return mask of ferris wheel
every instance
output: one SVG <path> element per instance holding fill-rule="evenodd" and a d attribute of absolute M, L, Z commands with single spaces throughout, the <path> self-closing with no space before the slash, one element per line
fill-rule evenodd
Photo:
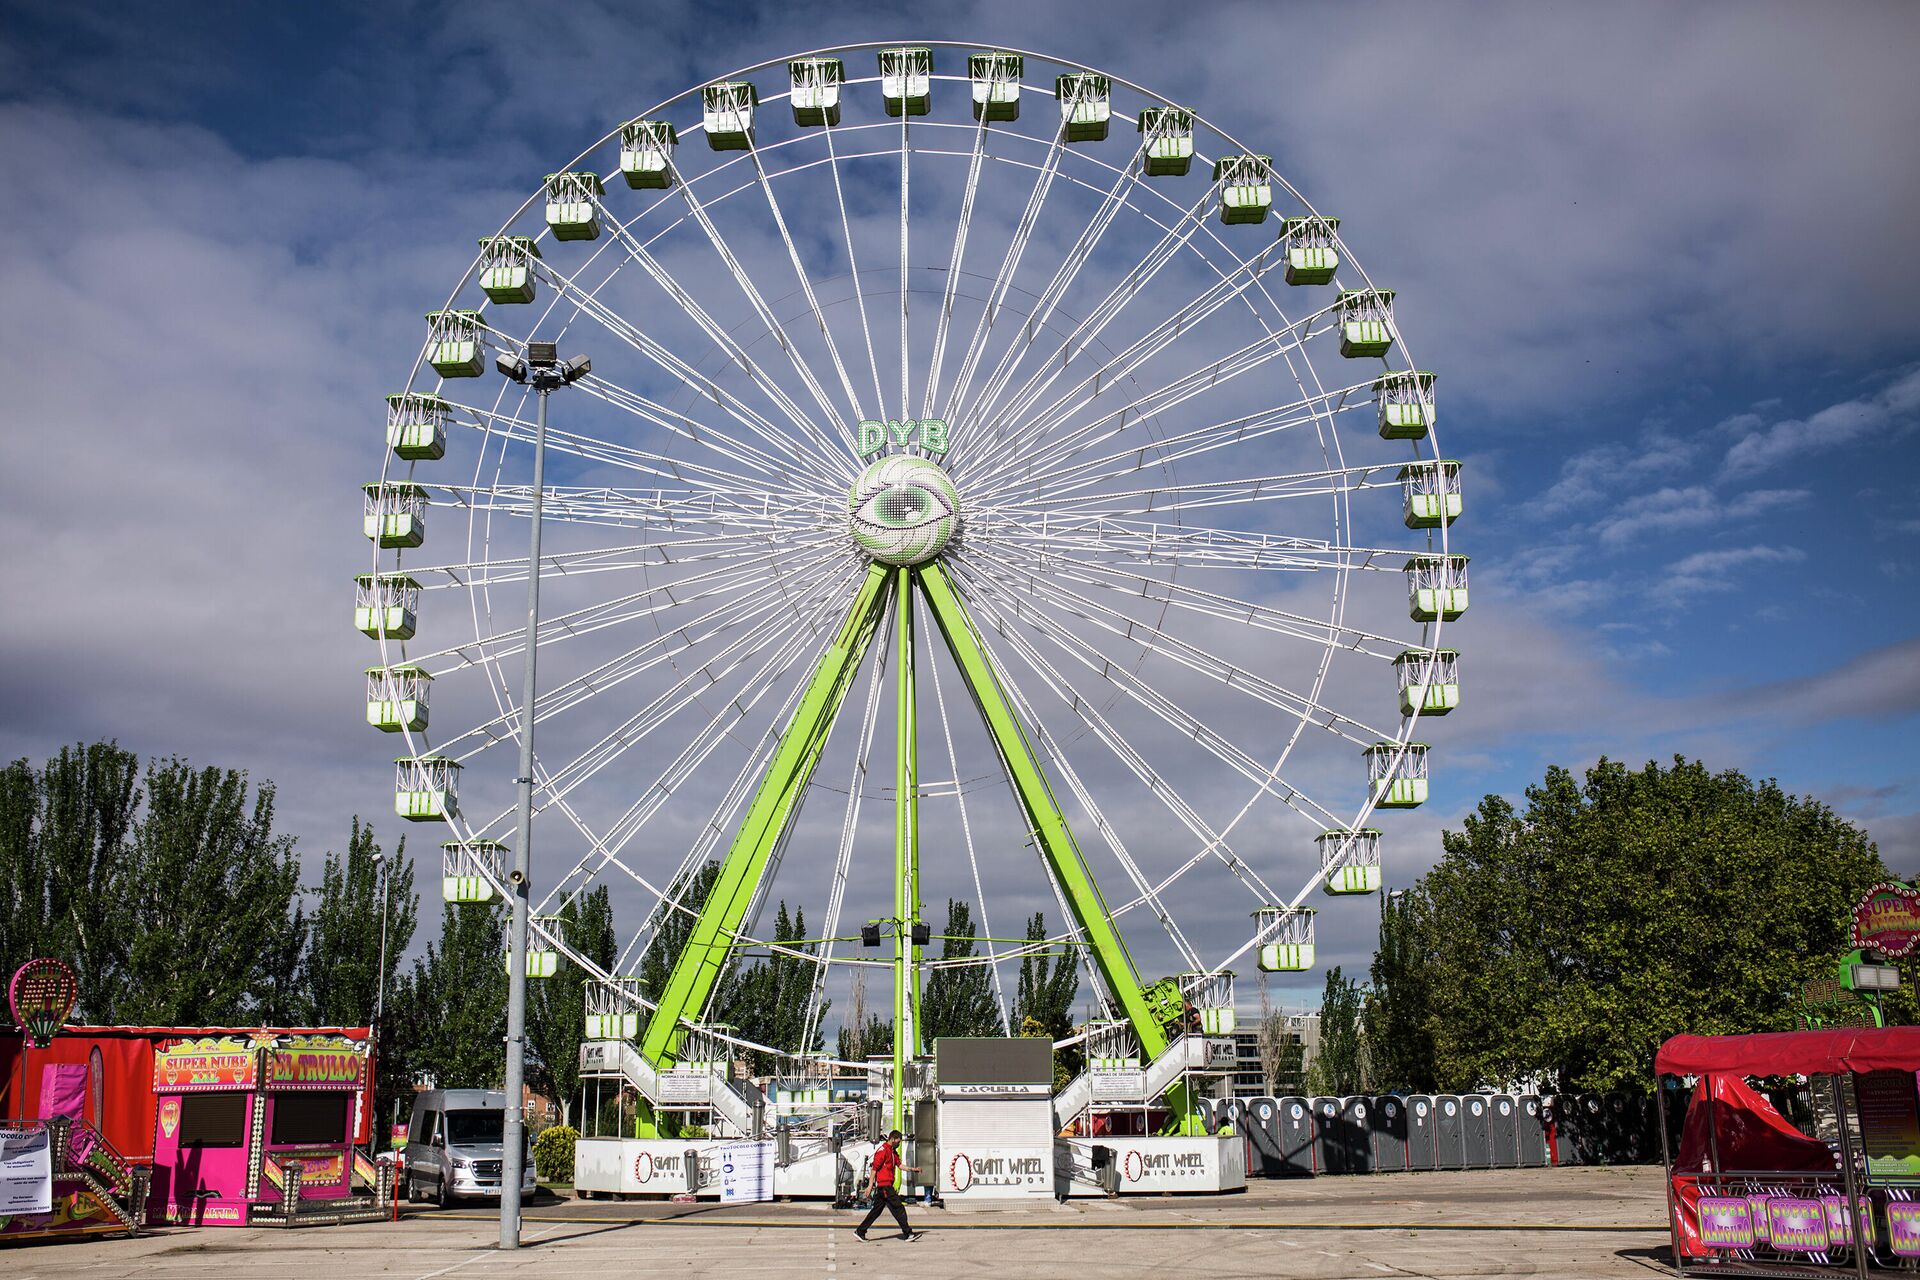
<path fill-rule="evenodd" d="M 592 974 L 597 1037 L 632 1039 L 655 1066 L 698 1059 L 743 1040 L 708 1016 L 717 977 L 739 952 L 781 947 L 815 965 L 807 1030 L 845 974 L 892 975 L 897 1054 L 918 1045 L 920 980 L 944 966 L 986 966 L 1004 1015 L 1019 960 L 1046 948 L 1082 957 L 1102 1014 L 1089 1051 L 1155 1055 L 1184 1030 L 1232 1031 L 1234 968 L 1313 969 L 1318 895 L 1379 893 L 1386 812 L 1426 800 L 1429 756 L 1415 726 L 1458 706 L 1458 658 L 1440 632 L 1467 608 L 1466 560 L 1449 541 L 1462 507 L 1459 464 L 1438 454 L 1433 375 L 1417 368 L 1394 314 L 1394 293 L 1366 276 L 1340 228 L 1281 176 L 1270 155 L 1116 75 L 1026 52 L 926 43 L 835 48 L 743 69 L 647 108 L 562 164 L 490 235 L 427 329 L 408 383 L 388 400 L 384 465 L 362 496 L 374 564 L 357 581 L 356 623 L 379 647 L 367 677 L 367 720 L 395 736 L 397 813 L 446 827 L 444 896 L 470 902 L 506 895 L 526 662 L 538 660 L 534 802 L 540 815 L 530 976 L 569 956 Z M 611 967 L 578 953 L 559 926 L 559 908 L 598 883 L 613 886 L 623 948 Z M 976 903 L 982 952 L 941 959 L 926 905 L 943 894 Z M 664 991 L 642 991 L 632 974 L 673 915 L 692 925 Z M 775 898 L 815 910 L 821 941 L 801 947 L 771 937 Z M 547 430 L 524 372 L 563 368 Z M 531 643 L 522 607 L 537 562 L 542 613 Z M 1038 941 L 1011 936 L 1040 908 L 1057 925 Z M 537 492 L 545 539 L 536 562 L 526 549 Z M 687 891 L 707 862 L 720 869 L 699 901 Z"/>

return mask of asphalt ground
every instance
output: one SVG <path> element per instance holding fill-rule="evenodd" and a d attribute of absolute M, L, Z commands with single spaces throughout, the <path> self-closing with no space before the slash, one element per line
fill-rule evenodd
<path fill-rule="evenodd" d="M 884 1233 L 884 1215 L 866 1243 L 854 1237 L 860 1214 L 806 1202 L 734 1206 L 542 1198 L 525 1212 L 522 1249 L 498 1250 L 498 1215 L 480 1206 L 409 1210 L 398 1223 L 282 1230 L 263 1228 L 168 1229 L 132 1240 L 91 1240 L 0 1249 L 0 1274 L 10 1279 L 216 1277 L 220 1280 L 342 1280 L 359 1275 L 408 1278 L 699 1276 L 754 1277 L 1086 1277 L 1177 1275 L 1214 1279 L 1286 1277 L 1373 1280 L 1377 1277 L 1640 1276 L 1667 1271 L 1661 1176 L 1657 1168 L 1572 1168 L 1257 1181 L 1245 1193 L 1216 1196 L 1145 1196 L 960 1211 L 909 1206 L 920 1239 L 904 1243 Z"/>

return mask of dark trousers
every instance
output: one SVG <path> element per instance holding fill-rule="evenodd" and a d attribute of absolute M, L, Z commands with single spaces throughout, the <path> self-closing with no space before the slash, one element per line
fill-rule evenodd
<path fill-rule="evenodd" d="M 901 1198 L 893 1186 L 875 1186 L 871 1207 L 857 1230 L 864 1232 L 872 1225 L 884 1208 L 888 1210 L 898 1225 L 903 1236 L 911 1233 Z"/>

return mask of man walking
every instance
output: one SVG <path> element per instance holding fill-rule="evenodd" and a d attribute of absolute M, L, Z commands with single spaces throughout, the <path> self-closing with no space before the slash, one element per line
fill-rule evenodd
<path fill-rule="evenodd" d="M 897 1129 L 889 1133 L 886 1140 L 875 1151 L 872 1162 L 873 1190 L 871 1207 L 854 1234 L 860 1239 L 866 1240 L 868 1230 L 884 1208 L 890 1211 L 900 1230 L 900 1240 L 913 1240 L 918 1236 L 910 1227 L 896 1184 L 898 1171 L 919 1172 L 918 1166 L 903 1166 L 900 1162 L 898 1147 L 903 1134 Z"/>

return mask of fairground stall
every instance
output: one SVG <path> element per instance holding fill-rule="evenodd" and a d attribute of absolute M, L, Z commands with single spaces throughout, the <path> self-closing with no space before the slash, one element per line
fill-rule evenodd
<path fill-rule="evenodd" d="M 1655 1063 L 1660 1080 L 1698 1078 L 1676 1144 L 1665 1151 L 1673 1264 L 1680 1275 L 1817 1277 L 1913 1274 L 1920 1268 L 1920 1041 L 1920 1028 L 1850 1028 L 1720 1037 L 1677 1035 L 1660 1048 Z M 1814 1107 L 1802 1126 L 1785 1116 L 1766 1082 L 1806 1077 Z M 1663 1110 L 1670 1089 L 1656 1090 Z"/>
<path fill-rule="evenodd" d="M 151 1181 L 142 1211 L 148 1222 L 196 1225 L 313 1225 L 380 1218 L 391 1200 L 390 1174 L 370 1159 L 371 1055 L 367 1028 L 192 1028 L 68 1026 L 41 1049 L 14 1030 L 0 1034 L 0 1111 L 30 1124 L 63 1124 L 75 1163 L 90 1163 L 114 1174 L 131 1191 L 134 1172 Z"/>

